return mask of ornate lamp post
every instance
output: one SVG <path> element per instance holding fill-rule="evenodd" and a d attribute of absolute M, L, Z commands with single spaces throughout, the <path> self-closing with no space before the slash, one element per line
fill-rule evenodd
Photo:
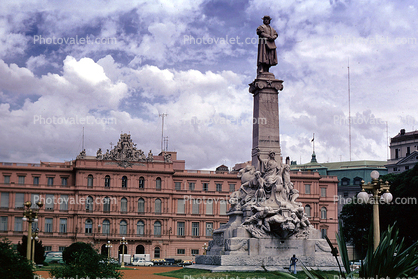
<path fill-rule="evenodd" d="M 31 250 L 32 230 L 32 223 L 34 222 L 38 222 L 38 213 L 40 209 L 43 205 L 44 204 L 40 201 L 36 203 L 37 207 L 36 209 L 31 209 L 32 203 L 28 201 L 24 203 L 25 207 L 22 220 L 28 222 L 28 227 L 27 248 L 27 258 L 30 262 L 31 258 Z"/>
<path fill-rule="evenodd" d="M 121 239 L 120 243 L 122 246 L 122 261 L 121 266 L 122 268 L 125 267 L 124 262 L 125 246 L 126 245 L 129 243 L 126 241 L 125 242 L 125 237 L 122 237 L 122 241 Z"/>
<path fill-rule="evenodd" d="M 374 241 L 373 246 L 375 251 L 379 245 L 380 239 L 379 213 L 379 201 L 387 203 L 391 202 L 393 198 L 392 194 L 389 192 L 390 186 L 388 182 L 383 183 L 382 179 L 378 179 L 380 175 L 378 171 L 373 170 L 370 175 L 373 181 L 366 184 L 364 181 L 361 182 L 362 190 L 357 196 L 360 203 L 368 203 L 368 202 L 373 204 L 373 237 Z M 372 195 L 371 193 L 370 197 L 366 190 L 371 191 Z M 380 194 L 380 199 L 378 198 Z"/>
<path fill-rule="evenodd" d="M 32 246 L 32 256 L 31 258 L 34 264 L 35 264 L 35 248 L 36 240 L 38 240 L 38 238 L 39 228 L 36 228 L 33 233 L 31 238 L 33 239 L 31 240 Z"/>
<path fill-rule="evenodd" d="M 204 243 L 204 245 L 202 247 L 203 251 L 203 255 L 206 255 L 206 252 L 208 247 L 206 243 Z"/>
<path fill-rule="evenodd" d="M 107 248 L 108 256 L 108 263 L 110 259 L 110 249 L 112 246 L 110 242 L 111 241 L 107 241 L 107 244 L 104 246 Z"/>

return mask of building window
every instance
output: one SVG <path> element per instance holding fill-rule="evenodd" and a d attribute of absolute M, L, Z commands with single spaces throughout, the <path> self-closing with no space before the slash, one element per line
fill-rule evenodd
<path fill-rule="evenodd" d="M 305 194 L 311 194 L 311 185 L 309 184 L 305 184 Z"/>
<path fill-rule="evenodd" d="M 350 195 L 349 194 L 348 192 L 344 192 L 343 196 L 344 194 L 344 198 L 346 198 Z"/>
<path fill-rule="evenodd" d="M 144 199 L 140 198 L 138 200 L 138 213 L 144 213 L 145 211 L 145 203 Z"/>
<path fill-rule="evenodd" d="M 350 183 L 350 179 L 346 177 L 345 177 L 341 179 L 341 186 L 348 186 Z"/>
<path fill-rule="evenodd" d="M 185 255 L 185 249 L 177 249 L 177 254 L 180 255 Z"/>
<path fill-rule="evenodd" d="M 105 185 L 103 185 L 107 188 L 110 188 L 110 177 L 111 176 L 107 175 L 105 177 Z"/>
<path fill-rule="evenodd" d="M 127 204 L 128 202 L 126 198 L 122 198 L 121 201 L 121 208 L 120 206 L 121 213 L 127 213 Z"/>
<path fill-rule="evenodd" d="M 144 189 L 145 180 L 144 177 L 140 177 L 139 180 L 139 189 Z"/>
<path fill-rule="evenodd" d="M 105 197 L 103 200 L 103 212 L 110 212 L 110 199 L 109 197 Z"/>
<path fill-rule="evenodd" d="M 202 187 L 203 191 L 207 192 L 209 188 L 209 183 L 203 183 Z"/>
<path fill-rule="evenodd" d="M 86 199 L 86 203 L 85 207 L 86 211 L 91 212 L 93 212 L 93 198 L 90 196 L 89 195 Z"/>
<path fill-rule="evenodd" d="M 326 190 L 328 189 L 324 188 L 320 188 L 321 197 L 326 197 L 327 195 Z"/>
<path fill-rule="evenodd" d="M 4 184 L 10 184 L 10 176 L 4 176 Z"/>
<path fill-rule="evenodd" d="M 1 216 L 0 219 L 0 231 L 8 231 L 8 216 Z"/>
<path fill-rule="evenodd" d="M 195 189 L 195 183 L 193 182 L 189 182 L 189 189 L 190 191 L 194 191 Z"/>
<path fill-rule="evenodd" d="M 191 249 L 191 254 L 194 255 L 199 255 L 199 250 L 197 249 Z"/>
<path fill-rule="evenodd" d="M 68 195 L 61 195 L 60 198 L 61 196 L 60 210 L 63 211 L 67 211 L 68 209 Z"/>
<path fill-rule="evenodd" d="M 409 170 L 409 166 L 405 166 L 405 170 Z"/>
<path fill-rule="evenodd" d="M 393 170 L 395 172 L 398 170 L 397 167 L 394 167 Z"/>
<path fill-rule="evenodd" d="M 161 190 L 161 178 L 158 177 L 156 180 L 156 190 Z"/>
<path fill-rule="evenodd" d="M 33 177 L 33 185 L 39 185 L 39 177 Z"/>
<path fill-rule="evenodd" d="M 0 207 L 4 208 L 8 208 L 9 206 L 9 193 L 7 192 L 2 192 L 1 195 Z"/>
<path fill-rule="evenodd" d="M 51 218 L 45 218 L 45 232 L 48 233 L 52 233 L 53 231 L 53 219 Z"/>
<path fill-rule="evenodd" d="M 161 236 L 161 223 L 158 221 L 157 220 L 154 224 L 154 236 Z"/>
<path fill-rule="evenodd" d="M 32 203 L 31 207 L 32 209 L 36 209 L 37 207 L 36 203 L 40 201 L 40 195 L 38 194 L 31 194 L 31 205 Z"/>
<path fill-rule="evenodd" d="M 104 220 L 102 224 L 102 233 L 105 234 L 110 234 L 110 221 L 108 220 Z"/>
<path fill-rule="evenodd" d="M 174 182 L 175 184 L 175 190 L 181 190 L 181 182 Z"/>
<path fill-rule="evenodd" d="M 201 213 L 199 211 L 199 205 L 200 201 L 195 199 L 194 198 L 192 205 L 192 214 L 197 214 Z"/>
<path fill-rule="evenodd" d="M 154 258 L 160 258 L 160 248 L 159 247 L 155 247 L 154 250 Z"/>
<path fill-rule="evenodd" d="M 410 147 L 407 147 L 407 151 L 405 156 L 411 155 L 410 154 Z"/>
<path fill-rule="evenodd" d="M 206 225 L 206 236 L 210 236 L 208 237 L 212 236 L 213 228 L 213 223 L 211 222 L 207 222 Z"/>
<path fill-rule="evenodd" d="M 192 222 L 192 236 L 199 236 L 199 222 Z"/>
<path fill-rule="evenodd" d="M 327 237 L 327 229 L 323 228 L 321 230 L 321 237 L 324 238 L 325 238 L 326 235 Z"/>
<path fill-rule="evenodd" d="M 185 214 L 185 200 L 183 199 L 178 199 L 177 202 L 178 200 L 177 213 L 180 214 Z"/>
<path fill-rule="evenodd" d="M 137 235 L 142 236 L 144 235 L 144 229 L 145 225 L 143 221 L 138 221 L 137 224 Z"/>
<path fill-rule="evenodd" d="M 321 219 L 327 219 L 327 209 L 324 207 L 322 207 L 321 210 Z"/>
<path fill-rule="evenodd" d="M 308 218 L 309 217 L 310 219 L 311 215 L 311 209 L 310 205 L 306 205 L 305 208 L 305 212 Z"/>
<path fill-rule="evenodd" d="M 185 234 L 185 222 L 177 222 L 177 235 L 180 236 L 184 236 Z"/>
<path fill-rule="evenodd" d="M 23 231 L 22 230 L 22 224 L 23 222 L 22 217 L 15 217 L 14 231 L 19 232 Z"/>
<path fill-rule="evenodd" d="M 59 246 L 59 251 L 62 252 L 66 249 L 66 246 Z"/>
<path fill-rule="evenodd" d="M 54 178 L 52 177 L 48 177 L 47 180 L 47 185 L 50 186 L 54 185 Z"/>
<path fill-rule="evenodd" d="M 235 190 L 235 184 L 229 184 L 229 192 L 234 192 Z"/>
<path fill-rule="evenodd" d="M 16 193 L 15 196 L 15 208 L 23 208 L 24 206 L 24 193 Z"/>
<path fill-rule="evenodd" d="M 85 222 L 85 233 L 87 234 L 91 234 L 92 232 L 92 224 L 93 224 L 91 219 L 87 219 Z"/>
<path fill-rule="evenodd" d="M 226 215 L 227 211 L 227 205 L 226 201 L 220 201 L 220 209 L 219 213 L 220 211 L 219 215 Z"/>
<path fill-rule="evenodd" d="M 399 158 L 399 149 L 395 149 L 395 159 Z"/>
<path fill-rule="evenodd" d="M 206 215 L 213 215 L 213 202 L 212 200 L 208 200 L 206 203 Z"/>
<path fill-rule="evenodd" d="M 44 246 L 44 250 L 45 252 L 49 252 L 52 251 L 52 246 Z"/>
<path fill-rule="evenodd" d="M 127 186 L 127 180 L 128 180 L 126 176 L 123 176 L 122 179 L 122 188 L 125 188 L 126 190 Z"/>
<path fill-rule="evenodd" d="M 120 235 L 126 235 L 127 233 L 127 222 L 124 220 L 123 219 L 120 223 Z"/>
<path fill-rule="evenodd" d="M 58 232 L 63 233 L 67 233 L 67 219 L 65 218 L 61 218 L 60 221 L 60 231 Z"/>
<path fill-rule="evenodd" d="M 353 180 L 353 184 L 356 185 L 361 185 L 362 178 L 358 177 L 355 177 Z"/>
<path fill-rule="evenodd" d="M 222 190 L 222 184 L 220 183 L 216 183 L 216 190 L 217 192 L 221 192 Z"/>
<path fill-rule="evenodd" d="M 45 204 L 45 210 L 53 210 L 54 208 L 54 195 L 52 194 L 48 194 L 46 195 Z"/>
<path fill-rule="evenodd" d="M 68 184 L 68 178 L 66 177 L 62 177 L 61 180 L 61 186 L 67 186 Z"/>
<path fill-rule="evenodd" d="M 161 205 L 162 203 L 160 199 L 156 199 L 155 202 L 155 214 L 161 214 L 162 210 L 161 209 Z"/>
<path fill-rule="evenodd" d="M 18 184 L 25 184 L 25 176 L 18 176 Z"/>
<path fill-rule="evenodd" d="M 93 187 L 93 175 L 89 174 L 91 175 L 88 175 L 87 180 L 87 187 Z"/>

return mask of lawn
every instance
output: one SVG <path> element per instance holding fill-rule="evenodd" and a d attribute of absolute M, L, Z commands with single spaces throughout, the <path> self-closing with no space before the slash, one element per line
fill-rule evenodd
<path fill-rule="evenodd" d="M 213 273 L 209 270 L 195 269 L 184 268 L 179 270 L 161 273 L 156 273 L 154 274 L 159 275 L 171 277 L 185 279 L 222 279 L 220 278 L 229 279 L 270 279 L 285 278 L 285 276 L 275 272 L 217 272 Z M 339 275 L 337 271 L 321 271 L 321 274 L 328 278 L 335 279 L 334 275 Z M 297 278 L 304 279 L 308 277 L 303 271 L 299 271 L 295 276 Z"/>

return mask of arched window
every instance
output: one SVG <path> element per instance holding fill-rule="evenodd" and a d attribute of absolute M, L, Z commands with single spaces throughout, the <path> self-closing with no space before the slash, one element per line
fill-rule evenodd
<path fill-rule="evenodd" d="M 136 254 L 145 254 L 145 249 L 143 245 L 138 245 L 136 248 Z"/>
<path fill-rule="evenodd" d="M 121 201 L 121 208 L 120 206 L 121 213 L 126 213 L 127 211 L 127 203 L 128 203 L 126 198 L 122 198 Z"/>
<path fill-rule="evenodd" d="M 144 177 L 140 177 L 139 180 L 139 188 L 142 189 L 144 188 L 145 181 Z"/>
<path fill-rule="evenodd" d="M 102 233 L 105 234 L 110 234 L 110 221 L 108 220 L 104 220 L 102 226 Z"/>
<path fill-rule="evenodd" d="M 327 219 L 327 209 L 324 207 L 322 207 L 321 210 L 321 219 Z"/>
<path fill-rule="evenodd" d="M 161 190 L 161 178 L 158 177 L 156 180 L 156 190 Z"/>
<path fill-rule="evenodd" d="M 138 221 L 137 224 L 137 235 L 142 236 L 144 235 L 144 229 L 145 225 L 143 221 Z"/>
<path fill-rule="evenodd" d="M 162 203 L 160 199 L 156 199 L 155 202 L 155 213 L 157 214 L 161 214 L 161 203 Z"/>
<path fill-rule="evenodd" d="M 154 236 L 161 236 L 161 222 L 157 221 L 154 224 Z"/>
<path fill-rule="evenodd" d="M 126 176 L 123 176 L 122 179 L 122 188 L 127 188 L 127 182 L 128 180 Z"/>
<path fill-rule="evenodd" d="M 93 223 L 91 219 L 87 219 L 85 222 L 85 233 L 87 234 L 91 234 L 92 232 L 92 225 Z"/>
<path fill-rule="evenodd" d="M 107 175 L 105 177 L 105 187 L 108 188 L 110 187 L 110 177 L 111 176 Z"/>
<path fill-rule="evenodd" d="M 123 219 L 120 223 L 120 234 L 122 235 L 126 235 L 127 233 L 127 222 L 124 220 Z"/>
<path fill-rule="evenodd" d="M 106 212 L 110 212 L 110 199 L 109 197 L 105 197 L 103 200 L 103 211 Z"/>
<path fill-rule="evenodd" d="M 93 210 L 93 198 L 90 196 L 89 195 L 86 199 L 86 201 L 85 205 L 86 211 L 92 212 Z"/>
<path fill-rule="evenodd" d="M 159 247 L 155 247 L 154 252 L 154 258 L 160 258 L 160 248 Z"/>
<path fill-rule="evenodd" d="M 87 180 L 87 186 L 89 187 L 93 187 L 93 175 L 89 174 L 91 175 L 88 175 Z"/>
<path fill-rule="evenodd" d="M 140 198 L 138 200 L 138 213 L 144 213 L 145 211 L 145 203 L 144 199 Z"/>
<path fill-rule="evenodd" d="M 306 205 L 305 208 L 305 212 L 307 216 L 307 217 L 311 217 L 311 209 L 310 205 Z"/>

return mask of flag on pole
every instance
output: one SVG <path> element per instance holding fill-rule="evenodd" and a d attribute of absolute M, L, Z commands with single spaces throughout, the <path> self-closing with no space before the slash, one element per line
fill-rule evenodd
<path fill-rule="evenodd" d="M 312 142 L 314 142 L 314 135 L 313 133 L 313 137 L 311 141 Z"/>

